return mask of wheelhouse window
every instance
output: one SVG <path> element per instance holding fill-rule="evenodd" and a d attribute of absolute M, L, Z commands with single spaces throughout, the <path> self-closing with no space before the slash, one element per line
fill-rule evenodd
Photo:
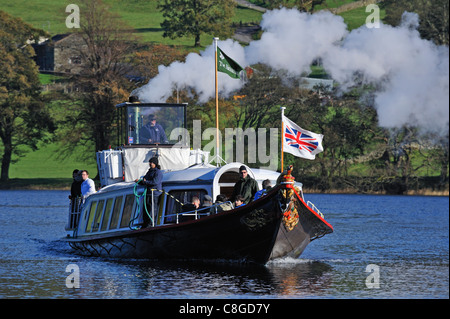
<path fill-rule="evenodd" d="M 121 140 L 120 144 L 131 145 L 155 144 L 168 145 L 173 145 L 181 142 L 185 143 L 187 137 L 184 129 L 186 128 L 186 104 L 156 103 L 127 103 L 118 104 L 119 110 L 119 135 Z"/>

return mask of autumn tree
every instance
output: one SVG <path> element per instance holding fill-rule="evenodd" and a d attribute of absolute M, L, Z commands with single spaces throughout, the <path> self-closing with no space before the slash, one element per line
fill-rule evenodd
<path fill-rule="evenodd" d="M 158 6 L 165 19 L 161 25 L 164 30 L 163 36 L 173 39 L 185 36 L 193 36 L 195 40 L 194 44 L 196 47 L 200 46 L 200 36 L 205 33 L 214 35 L 220 37 L 228 37 L 232 35 L 231 20 L 234 13 L 235 1 L 231 0 L 160 0 Z"/>
<path fill-rule="evenodd" d="M 129 57 L 134 51 L 134 38 L 130 27 L 126 26 L 118 16 L 110 12 L 108 7 L 100 0 L 81 0 L 81 21 L 78 35 L 83 40 L 79 50 L 82 66 L 82 72 L 72 77 L 73 82 L 79 89 L 79 93 L 75 96 L 77 100 L 69 106 L 65 123 L 65 129 L 60 133 L 67 146 L 72 147 L 77 144 L 85 144 L 94 141 L 95 145 L 95 151 L 105 149 L 114 142 L 114 127 L 115 105 L 127 99 L 131 88 L 130 81 L 124 77 L 130 69 Z"/>
<path fill-rule="evenodd" d="M 27 146 L 33 149 L 37 149 L 37 142 L 45 138 L 47 132 L 53 132 L 55 127 L 41 93 L 38 68 L 33 59 L 34 51 L 30 43 L 38 41 L 39 37 L 46 36 L 45 32 L 34 28 L 20 19 L 11 16 L 0 10 L 0 136 L 2 143 L 1 181 L 7 181 L 9 177 L 9 168 L 12 161 L 12 155 L 20 155 L 24 151 L 19 146 Z"/>
<path fill-rule="evenodd" d="M 170 64 L 175 61 L 182 61 L 186 54 L 182 52 L 175 47 L 168 46 L 163 44 L 155 44 L 150 47 L 149 50 L 142 50 L 135 53 L 132 63 L 136 66 L 135 67 L 139 74 L 142 74 L 147 80 L 155 77 L 158 73 L 158 67 L 162 65 L 165 66 L 171 65 Z"/>
<path fill-rule="evenodd" d="M 449 45 L 449 0 L 436 0 L 432 1 L 428 0 L 383 0 L 380 4 L 386 11 L 386 17 L 384 18 L 384 22 L 395 26 L 400 23 L 402 15 L 405 11 L 418 13 L 420 24 L 418 30 L 423 38 L 434 41 L 437 45 Z"/>

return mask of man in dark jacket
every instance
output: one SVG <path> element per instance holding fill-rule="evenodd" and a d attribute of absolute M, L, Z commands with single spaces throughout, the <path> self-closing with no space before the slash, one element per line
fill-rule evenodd
<path fill-rule="evenodd" d="M 231 198 L 234 202 L 237 195 L 241 195 L 244 199 L 244 203 L 247 204 L 252 201 L 256 193 L 259 189 L 258 184 L 255 180 L 248 175 L 247 169 L 243 164 L 239 169 L 240 179 L 235 185 L 232 197 Z"/>
<path fill-rule="evenodd" d="M 141 144 L 167 144 L 168 142 L 165 132 L 162 126 L 156 123 L 156 119 L 155 115 L 151 114 L 148 118 L 149 122 L 141 128 L 139 136 Z"/>
<path fill-rule="evenodd" d="M 163 175 L 160 169 L 157 157 L 152 157 L 149 161 L 149 169 L 145 175 L 142 180 L 135 180 L 135 182 L 139 182 L 140 185 L 144 185 L 148 187 L 147 195 L 147 199 L 151 202 L 147 204 L 150 212 L 153 205 L 155 212 L 157 209 L 158 201 L 159 197 L 162 193 L 162 183 Z M 150 222 L 150 218 L 145 211 L 143 214 L 143 228 Z M 151 201 L 152 197 L 151 192 L 151 188 L 153 191 L 153 204 Z"/>
<path fill-rule="evenodd" d="M 78 169 L 75 169 L 72 174 L 73 178 L 73 181 L 71 187 L 71 194 L 69 198 L 74 199 L 77 197 L 81 197 L 81 185 L 83 181 Z"/>
<path fill-rule="evenodd" d="M 163 175 L 160 169 L 159 163 L 157 157 L 152 157 L 149 161 L 150 168 L 149 169 L 145 175 L 140 183 L 140 185 L 144 185 L 152 189 L 161 190 L 162 188 L 162 183 Z M 158 195 L 162 193 L 160 191 Z"/>

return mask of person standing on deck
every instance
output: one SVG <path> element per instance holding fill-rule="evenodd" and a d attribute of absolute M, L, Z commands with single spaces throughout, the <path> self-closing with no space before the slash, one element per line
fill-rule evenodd
<path fill-rule="evenodd" d="M 81 172 L 81 176 L 83 181 L 81 185 L 81 192 L 83 200 L 88 196 L 96 192 L 95 188 L 95 184 L 93 180 L 89 178 L 89 174 L 87 170 L 82 170 Z"/>
<path fill-rule="evenodd" d="M 252 201 L 255 195 L 259 191 L 258 183 L 252 178 L 248 174 L 247 169 L 243 164 L 239 169 L 240 180 L 235 184 L 233 192 L 231 199 L 235 201 L 237 195 L 242 195 L 244 204 L 247 204 Z"/>
<path fill-rule="evenodd" d="M 160 169 L 160 167 L 159 162 L 157 157 L 153 157 L 149 160 L 149 164 L 150 168 L 149 169 L 141 181 L 137 180 L 135 180 L 135 182 L 139 182 L 140 185 L 144 185 L 151 189 L 155 189 L 160 193 L 157 195 L 161 194 L 160 190 L 162 189 L 162 183 L 163 175 Z"/>
<path fill-rule="evenodd" d="M 153 202 L 151 204 L 154 210 L 158 202 L 158 198 L 162 193 L 162 182 L 163 176 L 159 162 L 157 157 L 152 157 L 149 161 L 150 168 L 145 175 L 141 180 L 136 179 L 135 182 L 145 186 L 146 186 L 149 191 L 151 190 L 152 193 L 147 193 L 149 199 L 153 198 Z M 145 227 L 149 224 L 150 220 L 149 216 L 145 212 L 143 215 L 143 227 Z"/>

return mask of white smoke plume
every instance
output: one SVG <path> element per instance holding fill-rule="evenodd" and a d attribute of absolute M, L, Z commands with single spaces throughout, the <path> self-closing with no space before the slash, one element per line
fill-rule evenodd
<path fill-rule="evenodd" d="M 354 85 L 355 73 L 366 83 L 373 84 L 379 88 L 375 95 L 375 106 L 377 110 L 380 126 L 389 128 L 400 127 L 406 124 L 417 126 L 424 130 L 439 133 L 448 132 L 449 122 L 449 47 L 435 45 L 430 41 L 421 39 L 417 30 L 418 24 L 418 14 L 404 13 L 402 23 L 399 27 L 393 27 L 381 24 L 379 29 L 370 29 L 364 26 L 348 34 L 339 46 L 333 46 L 323 57 L 323 64 L 328 73 L 344 88 Z"/>
<path fill-rule="evenodd" d="M 449 49 L 445 46 L 436 46 L 432 42 L 421 39 L 417 29 L 419 19 L 416 14 L 404 13 L 403 22 L 398 28 L 381 24 L 381 28 L 368 28 L 364 26 L 349 32 L 342 18 L 325 11 L 313 14 L 301 13 L 294 9 L 282 8 L 266 12 L 261 22 L 263 33 L 260 40 L 253 41 L 245 48 L 233 40 L 219 41 L 219 47 L 229 56 L 244 67 L 250 64 L 264 63 L 278 70 L 287 70 L 290 75 L 299 75 L 307 71 L 314 60 L 320 58 L 326 71 L 338 82 L 343 90 L 357 84 L 356 79 L 375 86 L 378 90 L 375 94 L 375 105 L 379 118 L 379 124 L 384 127 L 399 127 L 405 124 L 416 125 L 427 131 L 442 133 L 448 132 L 449 122 Z M 159 74 L 136 92 L 142 102 L 165 102 L 175 89 L 192 89 L 198 94 L 200 102 L 205 102 L 214 97 L 214 49 L 212 44 L 199 54 L 193 53 L 188 55 L 185 62 L 175 62 L 167 67 L 159 66 Z M 244 82 L 230 78 L 225 74 L 219 73 L 219 91 L 222 96 L 227 96 L 240 88 Z"/>
<path fill-rule="evenodd" d="M 137 94 L 140 100 L 144 102 L 165 102 L 172 94 L 174 90 L 183 89 L 194 90 L 198 95 L 200 104 L 206 102 L 215 95 L 215 66 L 214 47 L 211 45 L 199 54 L 195 53 L 191 53 L 187 55 L 185 62 L 174 62 L 167 67 L 162 65 L 158 67 L 158 75 L 150 80 L 146 85 L 137 90 L 132 94 Z M 225 52 L 231 54 L 232 58 L 242 66 L 246 66 L 244 48 L 238 43 L 230 39 L 223 41 L 219 41 L 219 47 Z M 218 88 L 220 93 L 226 96 L 240 88 L 242 84 L 239 80 L 233 79 L 226 74 L 218 73 Z"/>
<path fill-rule="evenodd" d="M 283 69 L 288 71 L 292 75 L 300 75 L 304 72 L 310 72 L 310 66 L 314 60 L 329 52 L 347 33 L 347 27 L 342 17 L 334 15 L 327 11 L 323 11 L 313 14 L 302 13 L 294 9 L 284 9 L 270 11 L 264 14 L 262 19 L 261 26 L 263 33 L 260 40 L 251 42 L 249 46 L 245 49 L 248 62 L 252 64 L 257 63 L 263 63 L 268 65 L 275 69 Z"/>

